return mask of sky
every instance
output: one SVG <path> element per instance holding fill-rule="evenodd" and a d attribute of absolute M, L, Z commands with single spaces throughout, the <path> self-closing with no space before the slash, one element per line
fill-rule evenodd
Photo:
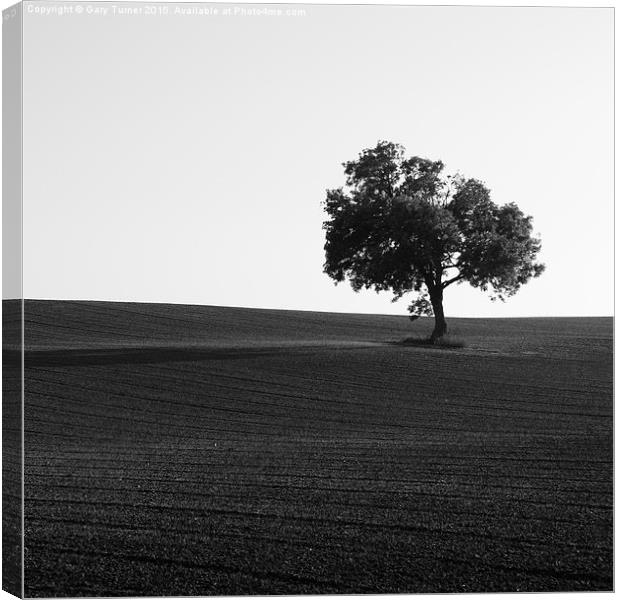
<path fill-rule="evenodd" d="M 164 302 L 366 313 L 406 313 L 407 297 L 393 304 L 389 293 L 354 292 L 347 283 L 337 286 L 322 272 L 325 217 L 321 205 L 326 189 L 344 185 L 343 163 L 381 140 L 400 142 L 409 154 L 444 160 L 447 170 L 485 181 L 498 205 L 514 201 L 529 215 L 544 245 L 540 257 L 548 269 L 505 303 L 491 302 L 487 295 L 466 285 L 448 287 L 445 294 L 446 315 L 470 317 L 605 315 L 613 314 L 613 11 L 593 8 L 424 7 L 294 5 L 295 14 L 287 14 L 288 5 L 253 5 L 281 10 L 283 14 L 242 14 L 242 5 L 152 4 L 155 14 L 119 14 L 115 2 L 81 3 L 82 13 L 67 12 L 68 2 L 24 3 L 23 109 L 24 295 L 28 298 L 83 299 Z"/>

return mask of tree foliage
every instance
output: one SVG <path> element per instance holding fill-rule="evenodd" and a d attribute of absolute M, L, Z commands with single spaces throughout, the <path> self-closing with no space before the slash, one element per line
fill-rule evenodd
<path fill-rule="evenodd" d="M 412 315 L 435 314 L 436 326 L 431 339 L 436 339 L 447 332 L 443 309 L 443 290 L 451 284 L 465 282 L 490 293 L 492 299 L 504 299 L 515 294 L 522 285 L 543 272 L 545 266 L 535 261 L 541 246 L 540 240 L 532 235 L 532 217 L 524 215 L 515 203 L 498 206 L 491 200 L 490 192 L 481 181 L 460 176 L 444 175 L 444 163 L 415 156 L 406 159 L 403 146 L 382 140 L 375 148 L 363 150 L 358 159 L 343 164 L 346 181 L 344 188 L 328 190 L 324 205 L 328 218 L 324 223 L 326 238 L 324 271 L 337 282 L 348 280 L 356 291 L 365 288 L 392 292 L 395 300 L 410 292 L 417 293 L 409 308 Z"/>

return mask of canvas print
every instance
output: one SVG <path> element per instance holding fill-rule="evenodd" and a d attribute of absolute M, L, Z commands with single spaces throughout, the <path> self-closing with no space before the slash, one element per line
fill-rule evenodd
<path fill-rule="evenodd" d="M 76 597 L 612 591 L 613 571 L 613 8 L 99 2 L 26 0 L 3 11 L 3 590 L 20 597 Z"/>

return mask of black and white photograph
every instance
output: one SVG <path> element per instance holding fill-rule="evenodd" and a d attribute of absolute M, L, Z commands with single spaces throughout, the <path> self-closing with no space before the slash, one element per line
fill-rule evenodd
<path fill-rule="evenodd" d="M 566 592 L 614 591 L 614 7 L 351 4 L 263 4 L 26 0 L 3 9 L 2 589 L 4 598 L 53 598 Z"/>

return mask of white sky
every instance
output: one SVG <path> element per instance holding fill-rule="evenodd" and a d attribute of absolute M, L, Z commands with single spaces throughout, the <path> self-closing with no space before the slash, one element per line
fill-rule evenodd
<path fill-rule="evenodd" d="M 30 298 L 129 300 L 355 312 L 405 313 L 408 298 L 391 305 L 390 294 L 354 293 L 346 283 L 336 287 L 323 272 L 322 200 L 326 189 L 343 185 L 342 163 L 383 138 L 402 143 L 410 153 L 444 161 L 449 169 L 487 182 L 496 203 L 515 202 L 534 219 L 535 231 L 541 233 L 546 272 L 505 303 L 491 303 L 486 295 L 465 285 L 447 288 L 445 302 L 448 316 L 600 315 L 613 313 L 613 146 L 612 13 L 611 9 L 352 6 L 304 6 L 307 16 L 113 16 L 111 3 L 80 3 L 85 7 L 108 7 L 108 15 L 39 15 L 27 7 L 68 6 L 64 3 L 26 2 L 24 20 L 24 295 Z"/>

